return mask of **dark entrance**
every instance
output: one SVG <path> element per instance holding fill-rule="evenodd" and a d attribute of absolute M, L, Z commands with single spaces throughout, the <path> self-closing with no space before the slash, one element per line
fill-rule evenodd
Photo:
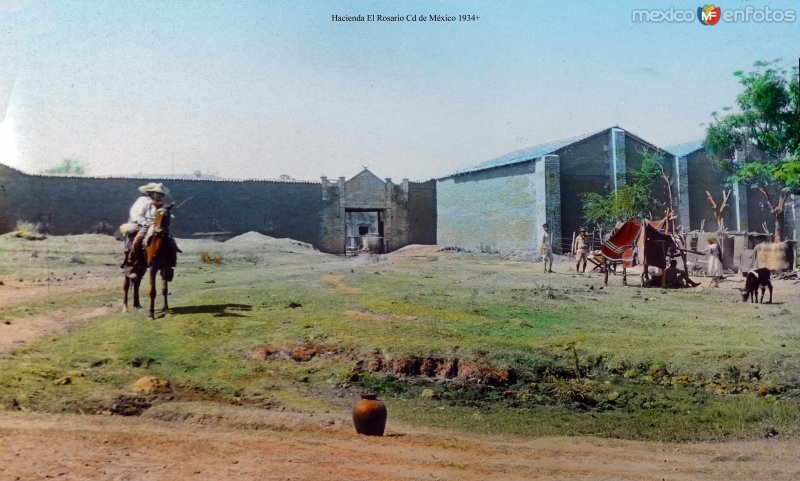
<path fill-rule="evenodd" d="M 380 209 L 345 209 L 345 231 L 346 235 L 345 250 L 348 253 L 356 253 L 365 250 L 383 252 L 385 244 L 384 235 L 384 210 Z"/>

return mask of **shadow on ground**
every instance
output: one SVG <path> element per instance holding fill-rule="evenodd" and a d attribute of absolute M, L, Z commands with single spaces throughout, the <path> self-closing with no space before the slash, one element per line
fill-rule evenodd
<path fill-rule="evenodd" d="M 200 305 L 196 306 L 172 307 L 170 309 L 170 314 L 174 315 L 193 314 L 212 314 L 217 317 L 245 317 L 242 315 L 231 311 L 248 311 L 252 310 L 252 306 L 247 304 L 242 304 L 229 303 L 225 304 Z"/>

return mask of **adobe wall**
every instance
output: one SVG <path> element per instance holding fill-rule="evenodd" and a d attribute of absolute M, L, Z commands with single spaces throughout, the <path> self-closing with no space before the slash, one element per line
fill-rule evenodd
<path fill-rule="evenodd" d="M 437 240 L 440 245 L 458 246 L 476 250 L 493 250 L 506 252 L 538 249 L 537 233 L 541 224 L 546 221 L 537 214 L 545 211 L 546 205 L 545 193 L 541 188 L 537 189 L 536 169 L 543 169 L 542 163 L 538 161 L 521 163 L 443 178 L 437 182 L 436 195 L 438 219 L 437 224 Z"/>
<path fill-rule="evenodd" d="M 139 194 L 137 187 L 151 181 L 163 182 L 171 191 L 166 200 L 184 203 L 174 211 L 173 231 L 176 236 L 190 238 L 195 232 L 228 231 L 235 235 L 250 231 L 256 231 L 275 237 L 287 237 L 315 244 L 319 244 L 320 186 L 312 183 L 261 181 L 219 181 L 197 180 L 68 177 L 31 175 L 0 165 L 0 185 L 4 186 L 0 195 L 0 228 L 5 232 L 12 230 L 18 221 L 41 222 L 47 224 L 48 232 L 57 235 L 93 232 L 98 223 L 102 222 L 117 226 L 127 221 L 129 208 Z"/>
<path fill-rule="evenodd" d="M 717 163 L 708 158 L 704 150 L 698 150 L 687 155 L 688 189 L 689 202 L 691 206 L 690 214 L 690 230 L 699 230 L 702 223 L 704 230 L 710 232 L 719 230 L 714 215 L 714 211 L 705 193 L 706 189 L 720 206 L 723 188 L 730 191 L 731 187 L 725 187 L 725 179 L 728 175 L 723 172 Z M 736 213 L 735 199 L 732 193 L 723 215 L 725 227 L 729 230 L 736 230 Z"/>
<path fill-rule="evenodd" d="M 653 148 L 630 136 L 626 136 L 626 158 L 627 168 L 626 179 L 629 184 L 633 184 L 633 172 L 638 171 L 641 167 L 643 157 L 646 152 L 653 151 Z M 656 152 L 656 155 L 660 155 L 659 164 L 664 168 L 664 172 L 670 180 L 672 193 L 673 208 L 678 209 L 680 201 L 678 189 L 679 178 L 675 174 L 675 170 L 674 157 L 663 151 Z M 659 219 L 663 217 L 663 212 L 666 207 L 668 199 L 667 190 L 664 182 L 659 173 L 653 185 L 653 195 L 657 202 L 658 210 L 652 212 L 654 217 Z"/>
<path fill-rule="evenodd" d="M 331 183 L 324 179 L 322 183 L 248 180 L 243 181 L 181 179 L 100 178 L 38 175 L 30 175 L 0 164 L 0 233 L 13 230 L 18 221 L 46 224 L 48 233 L 60 235 L 94 232 L 100 222 L 116 227 L 127 221 L 130 206 L 140 194 L 137 187 L 151 181 L 163 183 L 171 190 L 166 202 L 174 201 L 179 205 L 174 211 L 173 233 L 178 237 L 191 238 L 196 233 L 228 231 L 232 236 L 253 230 L 274 237 L 287 237 L 309 243 L 326 252 L 344 253 L 344 212 L 346 208 L 380 209 L 385 211 L 384 228 L 390 251 L 412 243 L 436 243 L 436 181 L 413 183 L 405 180 L 400 184 L 382 181 L 366 170 L 345 183 L 344 177 Z"/>
<path fill-rule="evenodd" d="M 613 191 L 612 159 L 608 149 L 610 148 L 609 131 L 604 131 L 596 135 L 557 151 L 560 161 L 561 182 L 560 186 L 561 200 L 561 225 L 562 237 L 561 244 L 566 248 L 571 246 L 572 233 L 578 231 L 581 226 L 585 226 L 585 219 L 583 213 L 583 195 L 592 192 L 604 195 Z"/>
<path fill-rule="evenodd" d="M 432 180 L 425 182 L 413 182 L 409 183 L 408 217 L 409 233 L 408 244 L 421 244 L 432 245 L 437 244 L 437 190 L 436 180 Z"/>

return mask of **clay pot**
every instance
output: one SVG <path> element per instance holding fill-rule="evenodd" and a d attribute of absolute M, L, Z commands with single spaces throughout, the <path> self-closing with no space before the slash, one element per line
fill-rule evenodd
<path fill-rule="evenodd" d="M 356 432 L 360 434 L 376 436 L 382 436 L 384 432 L 387 415 L 387 411 L 385 406 L 381 401 L 377 400 L 377 394 L 363 394 L 358 402 L 354 407 L 352 416 Z"/>

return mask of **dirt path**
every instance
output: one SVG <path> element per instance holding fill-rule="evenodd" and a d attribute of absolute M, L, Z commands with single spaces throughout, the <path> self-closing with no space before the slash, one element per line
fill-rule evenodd
<path fill-rule="evenodd" d="M 65 480 L 238 480 L 436 480 L 470 481 L 492 479 L 515 480 L 751 480 L 755 479 L 790 480 L 800 477 L 800 441 L 776 439 L 718 444 L 660 444 L 592 438 L 545 438 L 529 441 L 502 440 L 409 429 L 395 425 L 383 439 L 356 435 L 348 424 L 337 418 L 335 424 L 276 430 L 246 430 L 135 418 L 74 416 L 0 412 L 0 480 L 60 479 Z"/>
<path fill-rule="evenodd" d="M 0 323 L 0 353 L 19 348 L 27 343 L 67 329 L 76 324 L 106 316 L 118 311 L 118 307 L 107 305 L 77 309 L 58 309 L 44 315 L 28 316 L 19 320 L 13 319 Z M 72 279 L 65 281 L 55 281 L 49 284 L 37 283 L 23 283 L 0 286 L 0 306 L 6 307 L 47 298 L 51 296 L 54 298 L 88 290 L 101 289 L 111 286 L 116 279 L 106 275 Z"/>
<path fill-rule="evenodd" d="M 70 310 L 63 309 L 52 312 L 46 315 L 26 317 L 23 321 L 10 321 L 0 324 L 0 353 L 19 348 L 32 341 L 67 329 L 73 325 L 106 316 L 119 311 L 119 309 L 108 305 L 99 307 L 79 310 L 74 309 Z"/>
<path fill-rule="evenodd" d="M 72 293 L 80 292 L 88 290 L 108 287 L 116 278 L 111 278 L 107 276 L 72 279 L 65 281 L 55 281 L 49 284 L 43 283 L 21 283 L 15 284 L 11 282 L 0 286 L 0 306 L 10 306 L 32 301 L 50 296 L 61 296 Z M 122 290 L 122 277 L 119 276 L 119 289 Z"/>

